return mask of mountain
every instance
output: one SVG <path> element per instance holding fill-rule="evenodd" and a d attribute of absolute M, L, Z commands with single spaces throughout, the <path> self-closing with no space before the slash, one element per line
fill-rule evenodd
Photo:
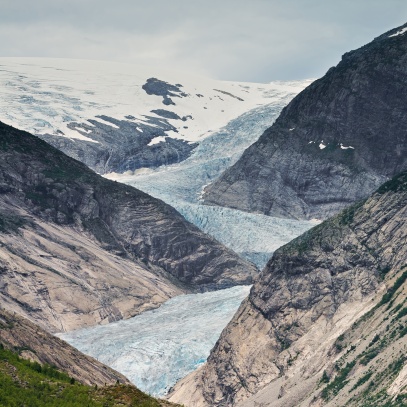
<path fill-rule="evenodd" d="M 281 220 L 202 205 L 199 199 L 203 188 L 237 160 L 246 148 L 258 139 L 265 129 L 271 125 L 282 109 L 296 94 L 309 84 L 310 80 L 279 82 L 264 84 L 216 81 L 182 72 L 172 72 L 166 68 L 148 67 L 112 63 L 62 59 L 0 58 L 0 85 L 2 89 L 0 104 L 0 120 L 32 133 L 111 179 L 127 183 L 173 206 L 189 221 L 259 267 L 263 268 L 275 248 L 301 233 L 310 225 L 301 222 L 298 233 L 296 225 L 288 224 L 286 235 Z"/>
<path fill-rule="evenodd" d="M 226 328 L 211 353 L 206 364 L 177 384 L 170 400 L 182 400 L 186 406 L 271 406 L 275 407 L 324 406 L 406 406 L 406 360 L 405 356 L 407 313 L 406 303 L 407 289 L 407 172 L 403 172 L 382 186 L 369 198 L 354 205 L 312 229 L 276 251 L 252 288 L 249 295 Z"/>
<path fill-rule="evenodd" d="M 185 160 L 204 139 L 239 115 L 257 106 L 266 104 L 280 95 L 294 94 L 303 88 L 301 82 L 260 84 L 218 81 L 194 75 L 153 67 L 136 66 L 109 62 L 62 59 L 30 58 L 0 58 L 0 85 L 2 89 L 2 99 L 0 103 L 0 120 L 38 136 L 72 157 L 81 161 L 99 173 L 134 171 L 143 168 L 154 168 Z"/>
<path fill-rule="evenodd" d="M 124 384 L 129 384 L 129 381 L 124 376 L 94 359 L 85 355 L 62 340 L 50 334 L 36 325 L 18 315 L 10 313 L 3 309 L 0 309 L 0 344 L 5 347 L 11 350 L 19 350 L 19 356 L 34 361 L 43 365 L 46 364 L 54 367 L 64 372 L 78 381 L 84 384 L 102 386 L 106 384 L 111 385 L 116 384 L 117 381 Z"/>
<path fill-rule="evenodd" d="M 381 184 L 407 167 L 407 118 L 404 113 L 407 100 L 406 84 L 407 64 L 407 38 L 405 25 L 385 33 L 359 49 L 345 54 L 339 64 L 328 71 L 325 76 L 314 82 L 291 101 L 271 127 L 265 131 L 258 141 L 248 148 L 234 166 L 225 171 L 223 175 L 205 189 L 204 199 L 207 204 L 225 206 L 255 213 L 298 219 L 325 219 L 352 203 L 367 196 Z"/>
<path fill-rule="evenodd" d="M 134 186 L 168 203 L 180 212 L 186 219 L 230 248 L 246 259 L 255 263 L 259 269 L 263 268 L 275 249 L 291 240 L 313 226 L 315 222 L 284 219 L 258 214 L 253 214 L 233 209 L 216 206 L 204 205 L 201 198 L 204 187 L 218 177 L 226 169 L 235 163 L 246 148 L 258 139 L 264 130 L 270 126 L 286 104 L 293 98 L 294 94 L 281 92 L 270 99 L 270 103 L 251 110 L 232 120 L 223 128 L 201 141 L 190 157 L 180 163 L 137 172 L 133 174 L 109 174 L 105 177 Z M 303 87 L 310 81 L 303 81 Z"/>
<path fill-rule="evenodd" d="M 1 267 L 0 300 L 5 308 L 18 312 L 51 331 L 64 331 L 130 317 L 148 309 L 156 307 L 169 298 L 184 292 L 218 289 L 238 284 L 249 284 L 257 269 L 188 222 L 170 206 L 134 188 L 101 177 L 79 162 L 66 156 L 37 137 L 0 123 L 0 251 Z"/>
<path fill-rule="evenodd" d="M 0 404 L 5 407 L 20 405 L 28 405 L 32 407 L 93 406 L 148 406 L 155 407 L 175 405 L 165 401 L 152 398 L 131 385 L 125 377 L 95 360 L 81 353 L 63 341 L 53 336 L 25 319 L 0 309 Z"/>

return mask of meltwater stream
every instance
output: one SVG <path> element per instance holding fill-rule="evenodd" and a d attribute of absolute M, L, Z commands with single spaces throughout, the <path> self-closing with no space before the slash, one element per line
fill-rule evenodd
<path fill-rule="evenodd" d="M 207 293 L 182 295 L 169 300 L 159 308 L 129 319 L 106 325 L 83 329 L 58 335 L 63 339 L 81 351 L 95 358 L 122 373 L 140 389 L 154 396 L 163 396 L 180 379 L 206 361 L 210 351 L 219 337 L 221 332 L 237 310 L 241 302 L 249 294 L 250 286 L 239 286 L 228 289 Z"/>

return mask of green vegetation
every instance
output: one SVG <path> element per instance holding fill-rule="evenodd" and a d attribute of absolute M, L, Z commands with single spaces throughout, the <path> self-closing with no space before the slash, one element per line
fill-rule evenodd
<path fill-rule="evenodd" d="M 337 352 L 340 352 L 345 346 L 343 342 L 345 338 L 344 334 L 341 334 L 336 340 L 334 344 L 334 346 Z"/>
<path fill-rule="evenodd" d="M 363 353 L 363 357 L 360 359 L 360 363 L 365 366 L 372 360 L 380 353 L 380 347 L 376 347 L 376 348 L 370 350 Z"/>
<path fill-rule="evenodd" d="M 399 319 L 407 315 L 407 307 L 403 307 L 405 308 L 402 308 L 400 312 L 399 311 L 396 317 L 398 319 Z"/>
<path fill-rule="evenodd" d="M 407 407 L 407 395 L 400 395 L 393 399 L 393 396 L 388 395 L 386 389 L 381 386 L 381 390 L 375 393 L 375 391 L 383 380 L 391 381 L 395 377 L 396 377 L 403 367 L 405 362 L 405 357 L 403 356 L 389 365 L 384 371 L 375 377 L 374 381 L 372 380 L 364 391 L 354 399 L 358 407 Z M 372 372 L 367 372 L 355 385 L 351 391 L 369 380 L 372 375 Z M 353 402 L 352 405 L 356 405 Z"/>
<path fill-rule="evenodd" d="M 362 401 L 358 406 L 363 407 L 407 407 L 407 396 L 398 396 L 392 401 L 385 391 L 383 391 Z"/>
<path fill-rule="evenodd" d="M 149 407 L 157 407 L 171 404 L 159 401 L 143 393 L 133 386 L 120 384 L 100 388 L 83 385 L 77 382 L 66 374 L 53 367 L 26 360 L 19 357 L 15 352 L 5 349 L 0 344 L 0 406 L 5 407 L 96 407 L 130 406 Z"/>
<path fill-rule="evenodd" d="M 356 212 L 365 204 L 366 200 L 366 199 L 363 200 L 358 202 L 345 209 L 338 215 L 340 225 L 349 225 L 353 222 Z"/>
<path fill-rule="evenodd" d="M 323 389 L 321 394 L 322 398 L 326 401 L 338 394 L 339 392 L 348 382 L 347 378 L 349 374 L 354 367 L 356 362 L 354 361 L 347 364 L 344 368 L 340 369 L 334 380 L 330 383 Z"/>
<path fill-rule="evenodd" d="M 24 218 L 19 216 L 13 215 L 8 215 L 1 213 L 0 214 L 0 232 L 2 233 L 6 233 L 15 232 L 20 228 L 24 226 L 27 222 Z"/>
<path fill-rule="evenodd" d="M 406 191 L 407 189 L 407 172 L 403 172 L 382 185 L 377 191 L 377 193 L 382 194 L 383 194 L 389 191 L 398 192 Z"/>
<path fill-rule="evenodd" d="M 386 390 L 397 376 L 405 364 L 407 359 L 401 350 L 399 355 L 392 355 L 390 360 L 384 360 L 371 364 L 371 360 L 374 360 L 393 344 L 407 334 L 407 326 L 403 319 L 407 314 L 406 300 L 395 305 L 400 291 L 407 279 L 406 265 L 397 272 L 399 276 L 389 288 L 376 306 L 366 313 L 353 324 L 351 330 L 358 328 L 362 323 L 369 324 L 369 320 L 379 313 L 387 313 L 383 320 L 385 321 L 393 317 L 390 323 L 380 331 L 372 332 L 372 336 L 365 349 L 354 357 L 352 361 L 349 357 L 350 350 L 355 350 L 357 346 L 352 346 L 337 362 L 337 372 L 335 377 L 331 377 L 329 382 L 321 380 L 320 383 L 327 383 L 321 393 L 321 398 L 325 401 L 333 399 L 350 382 L 353 368 L 360 371 L 363 366 L 371 366 L 349 389 L 349 394 L 364 385 L 363 389 L 355 393 L 347 405 L 362 407 L 386 407 L 407 406 L 407 395 L 400 395 L 395 399 L 387 394 Z M 341 351 L 346 347 L 347 337 L 351 336 L 350 332 L 339 336 L 334 344 L 334 349 Z M 378 364 L 383 365 L 383 370 L 377 368 Z"/>
<path fill-rule="evenodd" d="M 373 373 L 374 372 L 367 372 L 365 375 L 360 378 L 352 388 L 351 391 L 353 391 L 357 388 L 364 384 L 365 383 L 369 380 Z"/>
<path fill-rule="evenodd" d="M 388 289 L 386 294 L 384 294 L 381 300 L 378 305 L 379 306 L 386 304 L 390 301 L 396 292 L 404 283 L 407 279 L 407 271 L 405 271 L 396 281 L 393 286 Z"/>
<path fill-rule="evenodd" d="M 329 383 L 330 379 L 325 369 L 321 378 L 320 383 Z"/>

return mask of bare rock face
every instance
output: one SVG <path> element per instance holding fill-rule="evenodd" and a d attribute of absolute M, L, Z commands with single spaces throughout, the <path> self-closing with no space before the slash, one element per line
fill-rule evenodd
<path fill-rule="evenodd" d="M 369 349 L 379 338 L 369 344 L 375 333 L 369 326 L 375 327 L 373 313 L 365 314 L 373 308 L 378 316 L 386 310 L 391 316 L 390 305 L 400 310 L 406 297 L 398 299 L 401 305 L 391 304 L 386 308 L 397 289 L 392 285 L 407 263 L 407 171 L 383 185 L 368 199 L 352 206 L 335 217 L 328 220 L 276 251 L 238 311 L 225 329 L 204 366 L 178 384 L 170 398 L 173 402 L 182 399 L 186 406 L 257 406 L 324 406 L 330 398 L 337 397 L 353 367 L 367 373 Z M 341 355 L 355 350 L 366 333 L 369 338 L 357 358 L 350 362 L 349 369 L 343 363 L 333 368 Z M 328 370 L 334 384 L 321 394 L 320 380 L 324 369 Z M 366 331 L 355 332 L 354 324 L 362 315 Z M 354 387 L 348 386 L 344 394 L 349 395 L 362 375 L 354 374 Z M 400 335 L 398 329 L 389 337 L 386 346 L 390 344 Z M 342 341 L 346 332 L 351 340 L 335 346 L 335 341 Z M 334 380 L 335 376 L 341 378 L 344 383 L 341 388 Z M 383 322 L 380 329 L 384 331 L 389 322 Z M 396 360 L 388 357 L 385 363 Z M 405 277 L 398 287 L 407 279 L 407 272 Z M 380 353 L 381 347 L 372 358 Z"/>
<path fill-rule="evenodd" d="M 236 164 L 229 169 L 215 182 L 206 188 L 204 198 L 207 203 L 275 216 L 299 219 L 326 219 L 350 204 L 366 197 L 385 181 L 407 168 L 407 118 L 404 113 L 407 102 L 407 89 L 405 80 L 407 73 L 407 35 L 403 26 L 385 33 L 360 49 L 346 53 L 339 64 L 328 71 L 324 77 L 314 82 L 289 103 L 271 128 L 265 131 L 258 141 L 248 148 Z"/>
<path fill-rule="evenodd" d="M 68 128 L 78 131 L 92 141 L 59 137 L 49 134 L 42 134 L 41 138 L 71 157 L 80 161 L 99 173 L 134 171 L 139 168 L 148 167 L 156 168 L 162 165 L 167 165 L 183 161 L 190 156 L 198 144 L 168 137 L 166 132 L 171 131 L 177 132 L 176 128 L 169 123 L 167 119 L 175 116 L 164 117 L 144 116 L 144 123 L 133 122 L 131 118 L 120 120 L 105 115 L 96 116 L 104 122 L 102 124 L 99 120 L 90 119 L 84 124 L 73 122 L 68 124 Z M 152 140 L 160 136 L 165 142 L 150 144 Z M 177 117 L 178 121 L 185 118 Z"/>
<path fill-rule="evenodd" d="M 124 376 L 94 359 L 83 354 L 62 340 L 53 336 L 42 329 L 38 326 L 21 317 L 6 311 L 0 308 L 0 343 L 4 346 L 13 350 L 19 350 L 22 357 L 53 366 L 65 372 L 75 379 L 84 384 L 101 386 L 108 385 L 113 385 L 117 382 L 129 384 L 129 382 Z"/>
<path fill-rule="evenodd" d="M 238 256 L 188 222 L 177 212 L 165 203 L 131 187 L 107 180 L 99 176 L 82 164 L 66 156 L 38 138 L 0 123 L 0 262 L 1 267 L 0 296 L 3 306 L 23 314 L 51 331 L 63 331 L 97 323 L 103 323 L 133 316 L 146 309 L 155 307 L 170 297 L 186 291 L 200 291 L 250 283 L 256 271 L 255 267 Z"/>

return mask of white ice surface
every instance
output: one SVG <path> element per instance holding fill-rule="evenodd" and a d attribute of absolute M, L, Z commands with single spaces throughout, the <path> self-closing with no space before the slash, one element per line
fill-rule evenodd
<path fill-rule="evenodd" d="M 392 37 L 394 37 L 405 34 L 407 31 L 407 27 L 406 27 L 391 35 L 390 34 L 389 38 Z"/>
<path fill-rule="evenodd" d="M 340 144 L 340 148 L 345 150 L 348 149 L 354 149 L 354 147 L 352 146 L 344 146 L 341 142 Z"/>
<path fill-rule="evenodd" d="M 312 81 L 308 80 L 262 84 L 219 81 L 188 74 L 150 67 L 136 66 L 109 62 L 37 58 L 0 58 L 0 120 L 36 134 L 49 133 L 58 136 L 91 141 L 83 127 L 69 129 L 66 124 L 74 122 L 92 125 L 92 119 L 116 129 L 117 125 L 104 118 L 123 120 L 127 115 L 135 118 L 131 122 L 142 123 L 145 115 L 154 115 L 150 111 L 156 109 L 169 110 L 181 117 L 193 116 L 186 120 L 168 120 L 179 131 L 166 131 L 167 136 L 199 143 L 192 156 L 181 163 L 153 170 L 140 169 L 134 174 L 112 174 L 108 177 L 131 184 L 173 205 L 189 220 L 227 245 L 255 262 L 261 268 L 277 246 L 282 244 L 311 225 L 299 222 L 295 228 L 293 222 L 287 222 L 287 236 L 283 237 L 284 221 L 226 209 L 201 206 L 200 199 L 204 186 L 216 179 L 223 171 L 234 163 L 248 146 L 258 139 L 264 130 L 271 125 L 283 107 L 300 91 Z M 187 97 L 172 97 L 176 105 L 164 106 L 161 97 L 147 94 L 141 87 L 151 76 L 175 84 L 180 84 Z M 151 140 L 150 145 L 166 141 L 162 135 Z"/>
<path fill-rule="evenodd" d="M 222 330 L 233 316 L 242 301 L 249 293 L 249 286 L 241 286 L 229 289 L 201 294 L 183 295 L 171 299 L 156 310 L 146 312 L 131 319 L 96 327 L 74 331 L 58 335 L 81 351 L 92 356 L 124 374 L 139 388 L 155 396 L 162 396 L 181 378 L 204 363 Z"/>
<path fill-rule="evenodd" d="M 234 118 L 251 109 L 271 102 L 276 94 L 298 93 L 303 88 L 306 81 L 274 82 L 266 84 L 231 82 L 215 80 L 182 72 L 172 72 L 168 68 L 149 67 L 109 62 L 65 59 L 31 58 L 2 58 L 0 60 L 0 120 L 6 123 L 35 134 L 55 134 L 59 130 L 72 139 L 77 131 L 68 129 L 67 124 L 73 122 L 84 123 L 91 118 L 113 127 L 118 126 L 95 117 L 102 114 L 119 120 L 125 120 L 125 116 L 132 115 L 140 122 L 155 109 L 163 109 L 176 113 L 179 117 L 193 116 L 186 122 L 179 120 L 168 120 L 179 132 L 171 132 L 169 136 L 189 141 L 198 141 L 208 136 Z M 162 97 L 148 94 L 141 88 L 151 76 L 172 84 L 182 84 L 181 90 L 186 93 L 188 97 L 171 97 L 176 105 L 164 106 Z M 232 96 L 218 91 L 230 93 Z"/>
<path fill-rule="evenodd" d="M 149 146 L 160 143 L 160 142 L 164 142 L 166 141 L 166 137 L 162 136 L 159 136 L 154 138 L 148 143 L 148 147 Z"/>
<path fill-rule="evenodd" d="M 73 122 L 91 124 L 88 120 L 104 120 L 96 117 L 102 115 L 122 120 L 128 115 L 134 116 L 133 122 L 142 123 L 144 115 L 151 115 L 150 110 L 159 108 L 169 110 L 181 117 L 190 115 L 194 118 L 185 122 L 169 120 L 180 132 L 167 132 L 168 136 L 199 143 L 192 156 L 178 164 L 154 169 L 139 169 L 135 173 L 111 174 L 107 177 L 133 185 L 171 204 L 189 220 L 262 268 L 275 249 L 311 227 L 316 223 L 273 218 L 230 209 L 203 205 L 200 199 L 204 186 L 212 182 L 227 168 L 236 162 L 246 148 L 258 139 L 264 130 L 271 125 L 283 107 L 311 81 L 262 84 L 224 82 L 188 75 L 128 65 L 87 61 L 8 58 L 0 58 L 0 120 L 36 134 L 46 133 L 75 138 L 87 138 L 85 131 L 68 129 L 67 124 Z M 145 313 L 133 319 L 62 335 L 70 343 L 120 371 L 141 388 L 153 394 L 161 395 L 178 380 L 205 360 L 224 327 L 248 292 L 248 288 L 238 287 L 229 290 L 174 298 L 157 310 Z M 147 95 L 141 87 L 152 76 L 173 84 L 181 83 L 188 97 L 173 99 L 177 106 L 163 106 L 162 97 Z M 102 121 L 113 127 L 113 123 Z"/>

